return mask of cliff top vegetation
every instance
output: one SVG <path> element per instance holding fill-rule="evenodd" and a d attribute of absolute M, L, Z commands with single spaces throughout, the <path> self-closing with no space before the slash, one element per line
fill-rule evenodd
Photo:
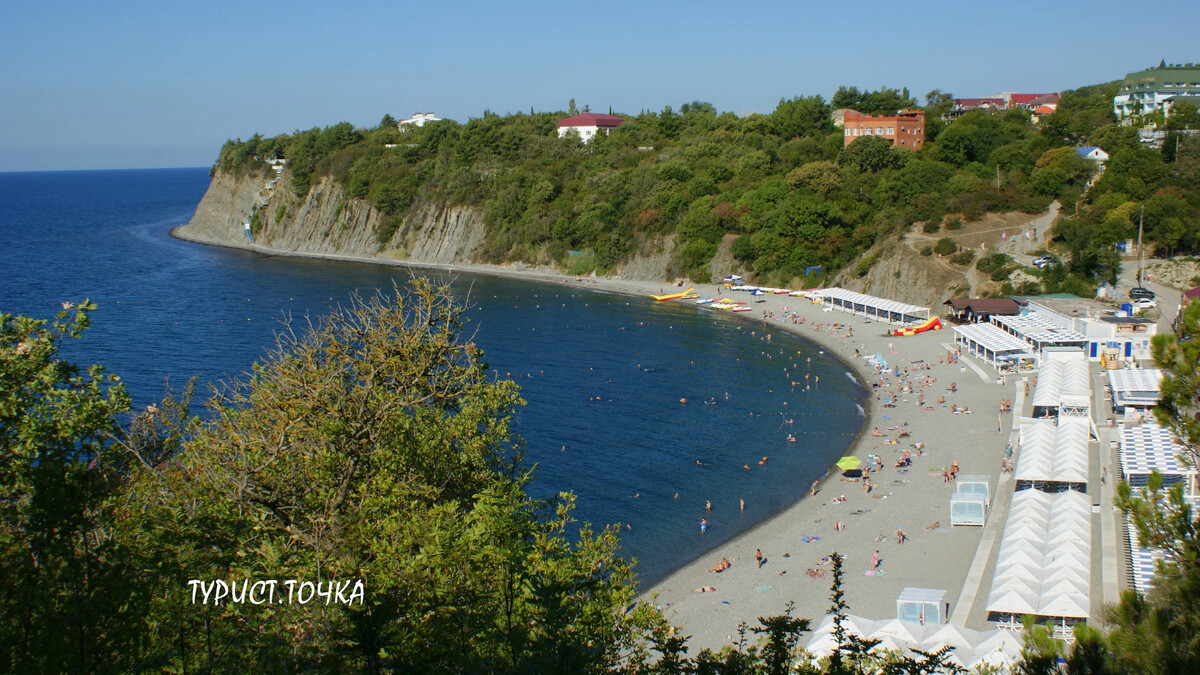
<path fill-rule="evenodd" d="M 1161 152 L 1142 146 L 1133 128 L 1118 125 L 1110 107 L 1116 82 L 1064 92 L 1057 111 L 1035 125 L 1026 111 L 970 112 L 950 122 L 942 119 L 953 96 L 935 89 L 926 96 L 926 144 L 918 151 L 894 147 L 881 137 L 863 136 L 847 147 L 830 114 L 836 108 L 853 108 L 868 114 L 886 114 L 919 104 L 906 90 L 841 88 L 828 103 L 820 95 L 782 99 L 770 114 L 735 115 L 699 101 L 624 117 L 624 124 L 588 142 L 556 136 L 558 120 L 578 110 L 500 115 L 487 112 L 463 125 L 448 119 L 400 131 L 389 114 L 372 130 L 345 123 L 272 137 L 226 142 L 214 170 L 242 172 L 259 156 L 288 158 L 293 192 L 303 196 L 321 176 L 338 181 L 352 197 L 363 198 L 389 216 L 377 236 L 385 243 L 408 212 L 423 201 L 475 206 L 485 211 L 489 230 L 481 256 L 487 262 L 566 263 L 568 249 L 590 252 L 589 264 L 603 274 L 633 255 L 657 251 L 668 234 L 675 239 L 669 274 L 709 281 L 709 263 L 725 241 L 735 259 L 761 283 L 787 286 L 819 264 L 825 278 L 846 267 L 880 241 L 922 222 L 934 232 L 944 220 L 976 220 L 988 212 L 1042 212 L 1054 198 L 1069 207 L 1055 232 L 1068 266 L 1042 272 L 1041 290 L 1088 293 L 1096 283 L 1116 278 L 1119 260 L 1113 245 L 1137 233 L 1131 213 L 1145 206 L 1148 242 L 1166 254 L 1196 252 L 1200 246 L 1199 138 L 1191 136 Z M 1112 155 L 1106 171 L 1089 191 L 1097 168 L 1074 151 L 1079 145 L 1099 145 Z"/>

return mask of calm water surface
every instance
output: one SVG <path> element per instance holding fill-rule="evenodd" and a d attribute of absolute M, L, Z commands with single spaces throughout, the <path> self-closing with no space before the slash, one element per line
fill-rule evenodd
<path fill-rule="evenodd" d="M 598 292 L 570 284 L 541 284 L 469 275 L 444 276 L 418 273 L 453 282 L 456 293 L 473 304 L 470 327 L 497 376 L 516 379 L 527 402 L 516 422 L 537 472 L 530 491 L 541 497 L 569 489 L 577 494 L 577 517 L 595 524 L 624 523 L 623 552 L 638 559 L 641 580 L 646 584 L 794 502 L 850 444 L 862 425 L 860 402 L 866 395 L 841 362 L 820 354 L 814 343 L 775 332 L 770 343 L 763 340 L 761 324 L 690 306 Z M 121 376 L 139 407 L 160 398 L 167 380 L 180 385 L 194 374 L 207 383 L 242 373 L 272 345 L 282 317 L 320 316 L 352 295 L 407 282 L 409 272 L 400 268 L 268 256 L 177 241 L 168 230 L 189 219 L 209 182 L 206 169 L 0 174 L 0 311 L 50 317 L 63 301 L 90 298 L 100 305 L 84 341 L 69 346 L 68 357 L 81 363 L 100 363 Z M 789 382 L 819 375 L 819 390 L 794 392 Z M 703 537 L 698 523 L 706 516 L 711 526 Z"/>

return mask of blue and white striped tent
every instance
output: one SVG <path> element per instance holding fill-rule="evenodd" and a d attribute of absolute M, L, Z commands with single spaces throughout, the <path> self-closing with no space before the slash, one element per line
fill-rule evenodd
<path fill-rule="evenodd" d="M 1175 440 L 1170 431 L 1153 422 L 1148 422 L 1134 426 L 1122 426 L 1120 433 L 1120 464 L 1126 480 L 1131 486 L 1138 487 L 1146 485 L 1152 470 L 1164 475 L 1164 485 L 1171 485 L 1181 482 L 1185 482 L 1185 491 L 1189 494 L 1195 494 L 1196 468 L 1188 466 L 1179 460 L 1179 456 L 1185 449 Z"/>

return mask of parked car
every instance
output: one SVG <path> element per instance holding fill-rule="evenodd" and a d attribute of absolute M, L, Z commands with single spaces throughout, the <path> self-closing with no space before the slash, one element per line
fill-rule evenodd
<path fill-rule="evenodd" d="M 1040 268 L 1044 268 L 1049 265 L 1053 263 L 1058 262 L 1051 256 L 1046 255 L 1035 258 L 1032 262 L 1033 266 Z"/>
<path fill-rule="evenodd" d="M 1132 303 L 1134 307 L 1140 310 L 1144 310 L 1154 308 L 1157 306 L 1155 299 L 1141 298 L 1142 299 L 1137 299 Z"/>
<path fill-rule="evenodd" d="M 1142 299 L 1155 300 L 1155 293 L 1141 286 L 1132 288 L 1129 292 L 1129 297 L 1132 299 Z"/>

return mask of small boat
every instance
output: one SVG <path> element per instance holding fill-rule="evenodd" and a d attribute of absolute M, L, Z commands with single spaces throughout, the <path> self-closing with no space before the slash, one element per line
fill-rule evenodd
<path fill-rule="evenodd" d="M 741 306 L 733 308 L 732 312 L 748 312 L 754 309 L 750 307 Z"/>
<path fill-rule="evenodd" d="M 704 296 L 696 299 L 696 305 L 704 305 L 713 303 L 714 299 L 708 296 Z"/>

